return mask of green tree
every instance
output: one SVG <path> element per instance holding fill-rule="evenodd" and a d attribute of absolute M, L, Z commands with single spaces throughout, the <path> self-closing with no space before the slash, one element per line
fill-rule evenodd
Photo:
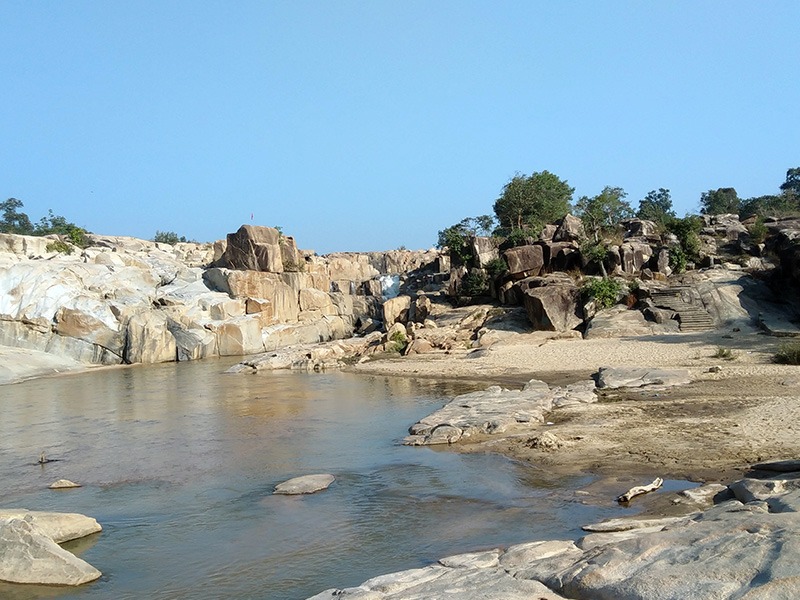
<path fill-rule="evenodd" d="M 792 192 L 785 192 L 778 195 L 766 195 L 747 199 L 742 201 L 740 206 L 739 215 L 743 219 L 753 216 L 762 217 L 784 217 L 798 214 L 800 211 L 800 205 L 798 204 L 799 196 L 795 196 Z"/>
<path fill-rule="evenodd" d="M 27 214 L 19 211 L 23 206 L 23 202 L 15 198 L 10 198 L 0 204 L 3 217 L 0 221 L 0 233 L 8 233 L 26 235 L 34 235 L 34 228 Z"/>
<path fill-rule="evenodd" d="M 667 229 L 677 237 L 679 244 L 678 246 L 670 248 L 670 263 L 674 270 L 678 272 L 685 270 L 686 264 L 697 259 L 699 254 L 701 244 L 699 234 L 703 226 L 702 220 L 696 215 L 688 215 L 683 218 L 676 218 L 671 220 L 667 225 Z"/>
<path fill-rule="evenodd" d="M 800 167 L 795 167 L 787 170 L 785 183 L 781 184 L 780 189 L 785 192 L 792 192 L 795 196 L 800 197 Z"/>
<path fill-rule="evenodd" d="M 468 217 L 456 224 L 438 232 L 437 248 L 448 249 L 450 256 L 465 265 L 471 259 L 470 238 L 480 235 L 489 235 L 494 227 L 494 218 L 489 215 L 482 215 L 478 217 Z"/>
<path fill-rule="evenodd" d="M 639 207 L 636 215 L 639 219 L 650 220 L 663 227 L 672 219 L 676 217 L 673 207 L 670 191 L 664 188 L 660 188 L 657 190 L 651 190 L 639 203 Z"/>
<path fill-rule="evenodd" d="M 701 194 L 701 213 L 706 215 L 727 214 L 738 214 L 741 202 L 735 189 L 733 188 L 719 188 L 715 190 L 710 190 Z"/>
<path fill-rule="evenodd" d="M 83 248 L 87 247 L 89 243 L 87 236 L 89 232 L 83 228 L 71 222 L 67 221 L 65 217 L 53 213 L 51 208 L 46 217 L 42 217 L 34 228 L 34 235 L 44 236 L 54 234 L 66 237 L 68 241 L 77 246 Z"/>
<path fill-rule="evenodd" d="M 495 202 L 493 208 L 500 227 L 500 232 L 506 235 L 513 229 L 531 229 L 537 236 L 545 224 L 556 221 L 566 215 L 570 210 L 574 189 L 555 175 L 545 170 L 528 176 L 518 173 L 505 185 L 500 196 Z"/>
<path fill-rule="evenodd" d="M 593 233 L 595 242 L 599 240 L 601 232 L 616 227 L 622 220 L 633 217 L 633 210 L 629 203 L 624 199 L 627 195 L 622 188 L 606 186 L 601 193 L 593 197 L 582 197 L 575 205 L 577 214 L 583 221 L 584 227 Z"/>

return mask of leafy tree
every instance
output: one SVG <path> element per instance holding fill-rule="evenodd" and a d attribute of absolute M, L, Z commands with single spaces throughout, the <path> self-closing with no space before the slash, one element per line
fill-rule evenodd
<path fill-rule="evenodd" d="M 8 233 L 26 235 L 34 235 L 34 228 L 27 214 L 19 211 L 23 206 L 23 202 L 15 198 L 10 198 L 0 204 L 0 210 L 2 210 L 3 217 L 0 223 L 0 233 Z"/>
<path fill-rule="evenodd" d="M 87 247 L 89 243 L 87 236 L 88 232 L 85 229 L 67 221 L 63 216 L 55 215 L 52 210 L 48 210 L 48 215 L 40 220 L 34 229 L 34 235 L 46 235 L 55 234 L 66 237 L 70 242 L 76 246 L 83 248 Z"/>
<path fill-rule="evenodd" d="M 471 257 L 471 252 L 469 242 L 470 238 L 479 235 L 488 235 L 494 227 L 494 218 L 489 215 L 482 215 L 478 217 L 469 217 L 452 226 L 438 232 L 438 236 L 437 247 L 441 249 L 447 248 L 451 256 L 461 263 L 466 264 Z"/>
<path fill-rule="evenodd" d="M 739 215 L 742 218 L 747 218 L 752 216 L 756 216 L 762 218 L 770 216 L 775 217 L 783 217 L 797 214 L 800 210 L 800 197 L 796 196 L 791 192 L 785 192 L 778 195 L 768 195 L 751 198 L 742 201 L 740 206 Z"/>
<path fill-rule="evenodd" d="M 710 190 L 701 194 L 701 213 L 706 215 L 727 214 L 738 214 L 741 202 L 735 189 L 733 188 L 719 188 L 715 190 Z"/>
<path fill-rule="evenodd" d="M 676 217 L 673 206 L 669 189 L 660 188 L 657 190 L 651 190 L 639 203 L 639 208 L 636 215 L 639 219 L 650 220 L 663 227 L 665 227 L 668 221 Z"/>
<path fill-rule="evenodd" d="M 781 190 L 785 192 L 791 192 L 796 196 L 800 196 L 800 167 L 787 169 L 786 180 L 780 187 Z"/>
<path fill-rule="evenodd" d="M 593 197 L 582 197 L 576 204 L 576 212 L 583 221 L 585 227 L 592 231 L 595 241 L 599 240 L 600 233 L 604 230 L 616 227 L 622 220 L 633 217 L 633 211 L 629 203 L 624 199 L 627 195 L 622 188 L 606 186 L 601 193 Z"/>
<path fill-rule="evenodd" d="M 667 225 L 667 229 L 677 237 L 680 246 L 670 248 L 670 263 L 674 270 L 681 272 L 685 269 L 688 262 L 698 259 L 700 244 L 699 232 L 702 230 L 703 224 L 702 220 L 696 215 L 687 215 L 686 217 L 673 219 Z"/>
<path fill-rule="evenodd" d="M 545 170 L 528 176 L 517 173 L 504 187 L 501 195 L 495 202 L 493 208 L 502 232 L 506 234 L 513 229 L 532 229 L 538 235 L 544 225 L 564 217 L 570 210 L 574 189 L 555 175 Z"/>

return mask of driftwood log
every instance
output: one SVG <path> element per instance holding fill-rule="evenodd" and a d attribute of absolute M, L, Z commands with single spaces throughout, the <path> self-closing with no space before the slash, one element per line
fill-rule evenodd
<path fill-rule="evenodd" d="M 657 478 L 651 483 L 646 485 L 633 487 L 625 493 L 618 497 L 617 501 L 621 503 L 626 503 L 636 496 L 648 493 L 660 488 L 663 484 L 663 478 Z"/>

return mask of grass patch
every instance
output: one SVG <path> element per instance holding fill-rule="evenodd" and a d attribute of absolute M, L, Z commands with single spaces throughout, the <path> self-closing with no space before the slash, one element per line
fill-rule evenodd
<path fill-rule="evenodd" d="M 793 342 L 788 342 L 781 345 L 774 358 L 774 362 L 781 364 L 796 365 L 800 365 L 800 341 L 795 341 Z"/>
<path fill-rule="evenodd" d="M 722 359 L 730 361 L 736 359 L 736 353 L 729 348 L 722 347 L 718 347 L 715 353 L 711 356 L 714 358 Z"/>

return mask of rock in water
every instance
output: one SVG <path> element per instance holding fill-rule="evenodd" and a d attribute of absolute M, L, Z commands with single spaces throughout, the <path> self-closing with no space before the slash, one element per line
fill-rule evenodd
<path fill-rule="evenodd" d="M 82 560 L 59 546 L 28 518 L 15 518 L 0 522 L 0 580 L 15 583 L 55 585 L 80 585 L 98 579 L 102 573 Z"/>
<path fill-rule="evenodd" d="M 0 509 L 0 523 L 13 519 L 23 519 L 33 524 L 45 535 L 52 539 L 57 543 L 61 543 L 83 537 L 101 531 L 102 527 L 94 518 L 75 513 L 64 513 L 33 511 L 29 511 L 25 509 Z"/>
<path fill-rule="evenodd" d="M 49 486 L 50 489 L 67 489 L 83 487 L 79 484 L 66 479 L 61 479 L 56 481 Z"/>
<path fill-rule="evenodd" d="M 275 487 L 274 494 L 295 495 L 314 493 L 328 488 L 335 479 L 333 475 L 327 474 L 314 474 L 294 478 L 279 484 Z"/>

